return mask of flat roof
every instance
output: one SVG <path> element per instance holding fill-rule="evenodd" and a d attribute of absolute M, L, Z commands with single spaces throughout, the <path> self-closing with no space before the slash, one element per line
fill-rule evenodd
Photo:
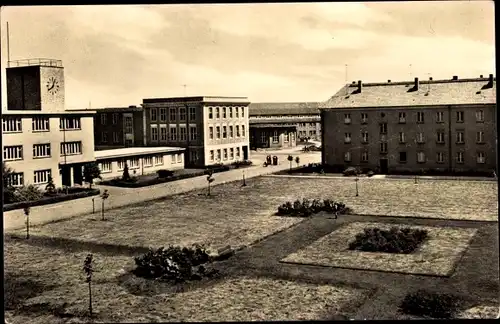
<path fill-rule="evenodd" d="M 72 114 L 77 115 L 81 115 L 96 114 L 96 110 L 89 110 L 85 109 L 79 110 L 72 110 L 54 111 L 32 110 L 8 110 L 2 109 L 1 113 L 3 114 L 1 115 L 20 115 L 24 116 L 37 115 L 70 115 Z"/>
<path fill-rule="evenodd" d="M 173 103 L 194 102 L 235 102 L 248 103 L 248 97 L 241 97 L 233 96 L 235 97 L 225 96 L 192 96 L 188 97 L 181 97 L 159 98 L 147 98 L 143 99 L 143 104 L 166 103 Z"/>
<path fill-rule="evenodd" d="M 143 107 L 139 106 L 131 106 L 127 107 L 104 107 L 92 108 L 97 111 L 97 113 L 117 112 L 139 112 L 143 111 Z"/>
<path fill-rule="evenodd" d="M 186 148 L 176 147 L 128 147 L 126 148 L 122 148 L 105 150 L 95 151 L 94 154 L 96 160 L 108 159 L 109 158 L 124 157 L 153 154 L 164 153 L 178 151 L 184 151 Z"/>

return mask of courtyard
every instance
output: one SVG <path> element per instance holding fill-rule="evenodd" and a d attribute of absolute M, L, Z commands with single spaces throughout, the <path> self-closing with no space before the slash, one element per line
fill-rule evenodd
<path fill-rule="evenodd" d="M 81 268 L 86 255 L 93 252 L 97 271 L 93 282 L 95 322 L 199 321 L 333 319 L 351 318 L 362 319 L 409 319 L 395 307 L 407 293 L 422 287 L 467 296 L 466 307 L 489 307 L 490 312 L 498 304 L 498 203 L 496 182 L 427 180 L 414 184 L 413 180 L 362 179 L 358 183 L 359 197 L 355 196 L 355 184 L 353 179 L 278 177 L 251 178 L 243 188 L 240 181 L 213 186 L 211 196 L 206 197 L 206 188 L 151 201 L 106 211 L 104 222 L 99 214 L 91 214 L 33 227 L 28 240 L 24 239 L 25 231 L 21 229 L 4 232 L 6 317 L 13 323 L 77 322 L 85 320 L 88 305 L 87 288 Z M 213 253 L 228 245 L 240 251 L 235 256 L 215 264 L 222 274 L 216 278 L 177 286 L 135 277 L 129 272 L 134 266 L 133 258 L 150 248 L 173 245 L 189 246 L 194 243 L 203 244 Z M 414 258 L 386 257 L 383 265 L 375 260 L 359 266 L 363 261 L 377 258 L 353 252 L 345 254 L 335 240 L 344 235 L 346 240 L 364 227 L 364 223 L 381 227 L 400 224 L 429 229 L 433 239 Z M 343 202 L 352 209 L 352 214 L 332 219 L 319 214 L 310 218 L 278 217 L 273 215 L 280 204 L 302 198 L 330 199 Z"/>

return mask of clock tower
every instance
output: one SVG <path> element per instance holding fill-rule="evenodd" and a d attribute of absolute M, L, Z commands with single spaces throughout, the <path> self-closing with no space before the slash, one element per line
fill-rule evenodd
<path fill-rule="evenodd" d="M 8 110 L 28 110 L 52 112 L 65 111 L 64 76 L 64 69 L 60 60 L 44 59 L 27 59 L 27 60 L 10 61 L 6 72 L 7 82 L 7 92 Z"/>

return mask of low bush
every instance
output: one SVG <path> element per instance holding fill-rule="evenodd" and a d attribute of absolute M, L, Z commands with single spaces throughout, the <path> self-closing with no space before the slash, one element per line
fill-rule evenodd
<path fill-rule="evenodd" d="M 191 248 L 181 247 L 175 246 L 171 246 L 166 249 L 162 247 L 157 250 L 151 250 L 141 256 L 135 258 L 136 269 L 134 271 L 135 275 L 145 278 L 150 279 L 171 280 L 177 282 L 183 282 L 193 280 L 200 280 L 204 277 L 210 277 L 217 273 L 215 270 L 208 271 L 203 265 L 212 261 L 212 259 L 203 246 L 195 245 Z"/>
<path fill-rule="evenodd" d="M 360 168 L 354 167 L 349 167 L 343 171 L 343 175 L 346 176 L 354 176 L 358 175 L 362 173 L 362 170 Z"/>
<path fill-rule="evenodd" d="M 43 192 L 39 188 L 35 186 L 30 184 L 31 185 L 24 186 L 16 189 L 14 193 L 14 198 L 15 202 L 32 201 L 40 200 L 43 196 Z"/>
<path fill-rule="evenodd" d="M 443 319 L 452 318 L 455 313 L 459 310 L 461 300 L 457 296 L 441 293 L 431 293 L 424 290 L 419 290 L 417 291 L 406 295 L 399 307 L 402 312 L 409 315 L 413 315 L 425 317 L 429 317 Z"/>
<path fill-rule="evenodd" d="M 251 166 L 253 164 L 252 161 L 248 160 L 245 160 L 241 161 L 236 161 L 230 164 L 235 168 L 238 168 L 242 166 Z"/>
<path fill-rule="evenodd" d="M 157 171 L 158 178 L 165 178 L 172 177 L 174 174 L 174 172 L 166 169 L 162 169 Z"/>
<path fill-rule="evenodd" d="M 389 230 L 382 230 L 378 228 L 365 228 L 363 233 L 356 235 L 355 240 L 349 244 L 349 250 L 358 250 L 366 252 L 373 252 L 396 253 L 407 254 L 411 253 L 418 248 L 421 243 L 429 236 L 426 230 L 406 228 L 393 227 Z"/>
<path fill-rule="evenodd" d="M 370 170 L 371 171 L 369 171 L 366 173 L 368 177 L 372 177 L 375 173 L 374 172 Z"/>
<path fill-rule="evenodd" d="M 340 214 L 346 214 L 351 210 L 345 206 L 345 204 L 332 201 L 333 200 L 326 199 L 322 201 L 317 199 L 311 201 L 308 199 L 303 199 L 303 201 L 297 200 L 292 203 L 291 202 L 287 202 L 278 207 L 278 212 L 275 214 L 278 216 L 287 216 L 304 217 L 308 217 L 312 215 L 323 211 L 328 213 L 337 215 Z"/>

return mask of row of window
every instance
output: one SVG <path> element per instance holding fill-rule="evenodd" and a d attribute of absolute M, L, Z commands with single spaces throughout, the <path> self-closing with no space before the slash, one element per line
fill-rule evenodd
<path fill-rule="evenodd" d="M 45 169 L 47 170 L 38 170 L 34 171 L 34 175 L 33 182 L 35 184 L 43 184 L 48 183 L 49 179 L 50 178 L 52 174 L 50 169 Z M 24 185 L 24 173 L 22 172 L 16 172 L 18 173 L 14 173 L 10 174 L 7 180 L 8 184 L 15 187 L 22 186 Z"/>
<path fill-rule="evenodd" d="M 240 131 L 240 125 L 235 125 L 233 129 L 233 125 L 229 125 L 231 126 L 222 126 L 222 137 L 223 139 L 237 137 L 244 137 L 246 136 L 245 125 L 241 125 L 241 134 Z M 215 127 L 216 133 L 216 139 L 221 139 L 221 129 L 220 125 Z M 209 139 L 213 140 L 214 138 L 214 127 L 210 126 L 209 129 Z M 236 136 L 234 136 L 234 129 L 235 131 Z M 228 132 L 229 129 L 229 134 Z"/>
<path fill-rule="evenodd" d="M 233 118 L 233 107 L 222 107 L 222 117 L 223 119 L 228 118 Z M 245 116 L 245 108 L 243 107 L 234 107 L 234 118 L 244 118 Z M 220 120 L 221 116 L 221 108 L 219 107 L 215 107 L 215 118 Z M 214 117 L 213 108 L 209 106 L 209 119 L 213 119 Z"/>
<path fill-rule="evenodd" d="M 295 133 L 285 133 L 283 135 L 283 140 L 285 143 L 289 142 L 290 138 L 290 134 L 291 134 L 292 143 L 295 139 Z M 269 134 L 266 132 L 262 132 L 261 135 L 261 143 L 268 143 L 269 141 Z M 278 131 L 273 131 L 272 136 L 272 142 L 275 143 L 279 143 L 279 135 Z"/>
<path fill-rule="evenodd" d="M 298 135 L 299 137 L 312 136 L 316 136 L 316 130 L 311 130 L 310 129 L 309 134 L 308 136 L 307 131 L 298 131 Z"/>
<path fill-rule="evenodd" d="M 240 154 L 240 147 L 235 147 L 237 148 L 232 148 L 226 149 L 228 148 L 214 150 L 210 150 L 209 160 L 212 162 L 216 161 L 219 162 L 222 160 L 226 161 L 229 160 L 239 159 L 241 155 Z"/>
<path fill-rule="evenodd" d="M 312 123 L 298 123 L 300 127 L 304 127 L 308 126 L 312 127 L 316 127 L 316 123 L 314 122 L 310 122 Z"/>
<path fill-rule="evenodd" d="M 160 154 L 156 155 L 144 156 L 142 159 L 143 167 L 148 168 L 154 166 L 164 165 L 164 156 Z M 120 159 L 117 161 L 118 171 L 123 171 L 126 164 L 129 169 L 136 169 L 140 167 L 140 158 L 130 158 L 128 159 Z M 103 161 L 99 163 L 99 168 L 102 173 L 107 173 L 112 172 L 112 161 Z M 171 154 L 171 164 L 182 163 L 182 154 Z"/>
<path fill-rule="evenodd" d="M 435 121 L 438 123 L 444 123 L 444 111 L 437 111 L 435 117 L 436 115 Z M 484 110 L 476 110 L 476 122 L 484 122 Z M 456 111 L 456 123 L 464 123 L 464 111 Z M 425 117 L 424 112 L 417 112 L 416 117 L 416 123 L 425 123 Z M 407 123 L 407 112 L 399 112 L 399 123 Z M 344 116 L 344 123 L 349 124 L 352 122 L 351 113 L 345 113 Z M 364 124 L 368 123 L 368 113 L 361 113 L 360 118 L 361 116 L 361 123 Z M 383 118 L 385 117 L 385 113 L 381 113 L 381 117 Z"/>
<path fill-rule="evenodd" d="M 456 144 L 465 144 L 465 138 L 464 131 L 461 130 L 456 132 Z M 445 132 L 441 130 L 436 132 L 436 142 L 440 144 L 445 144 Z M 480 131 L 476 133 L 476 144 L 484 144 L 484 132 Z M 424 133 L 420 132 L 416 134 L 416 142 L 421 144 L 425 143 Z M 369 141 L 369 135 L 367 131 L 361 132 L 361 137 L 362 143 L 367 144 Z M 344 133 L 344 143 L 348 144 L 352 142 L 352 133 Z M 407 140 L 404 132 L 399 132 L 399 143 L 406 143 Z"/>
<path fill-rule="evenodd" d="M 249 116 L 250 119 L 267 119 L 286 118 L 306 118 L 319 117 L 319 114 L 315 114 L 317 115 L 274 115 L 256 116 Z"/>
<path fill-rule="evenodd" d="M 113 132 L 113 143 L 119 143 L 120 141 L 120 134 L 117 132 Z M 103 143 L 107 143 L 108 139 L 107 132 L 101 132 L 101 142 Z"/>
<path fill-rule="evenodd" d="M 4 161 L 23 160 L 23 145 L 16 145 L 14 146 L 3 146 L 3 155 Z M 60 156 L 77 155 L 82 154 L 82 143 L 78 141 L 79 142 L 64 142 L 60 144 Z M 43 144 L 33 144 L 33 158 L 47 158 L 51 157 L 51 143 L 47 143 Z"/>
<path fill-rule="evenodd" d="M 107 113 L 100 113 L 100 117 L 101 125 L 106 125 L 107 123 Z M 119 119 L 119 114 L 117 113 L 112 113 L 112 124 L 117 124 Z"/>
<path fill-rule="evenodd" d="M 187 109 L 184 107 L 176 108 L 178 107 L 172 107 L 168 108 L 150 108 L 150 118 L 152 122 L 158 121 L 163 122 L 167 121 L 167 110 L 169 113 L 168 117 L 170 122 L 174 122 L 178 120 L 181 121 L 186 121 L 187 113 Z M 196 107 L 189 107 L 189 120 L 193 122 L 196 118 Z"/>
<path fill-rule="evenodd" d="M 22 132 L 22 117 L 4 117 L 2 121 L 2 132 L 5 133 L 18 132 Z M 60 119 L 60 130 L 81 130 L 81 122 L 80 117 L 64 117 Z M 50 131 L 50 126 L 49 117 L 32 117 L 32 131 L 37 132 Z"/>
<path fill-rule="evenodd" d="M 187 127 L 183 126 L 178 127 L 173 125 L 169 125 L 169 132 L 167 132 L 167 125 L 160 125 L 158 132 L 158 125 L 151 125 L 151 140 L 154 141 L 178 141 L 183 142 L 187 140 L 188 136 Z M 197 126 L 189 126 L 189 141 L 196 141 L 198 137 L 197 130 Z"/>
<path fill-rule="evenodd" d="M 479 164 L 483 164 L 486 162 L 485 157 L 485 152 L 477 152 L 476 157 L 476 162 Z M 427 161 L 426 156 L 424 152 L 417 152 L 417 163 L 424 163 Z M 442 152 L 438 152 L 436 155 L 436 163 L 445 163 L 445 154 Z M 399 162 L 404 163 L 408 162 L 407 152 L 399 152 Z M 464 152 L 456 152 L 456 163 L 464 163 Z M 352 156 L 351 152 L 345 152 L 344 157 L 344 162 L 352 162 Z M 368 152 L 361 152 L 361 162 L 368 162 Z"/>

